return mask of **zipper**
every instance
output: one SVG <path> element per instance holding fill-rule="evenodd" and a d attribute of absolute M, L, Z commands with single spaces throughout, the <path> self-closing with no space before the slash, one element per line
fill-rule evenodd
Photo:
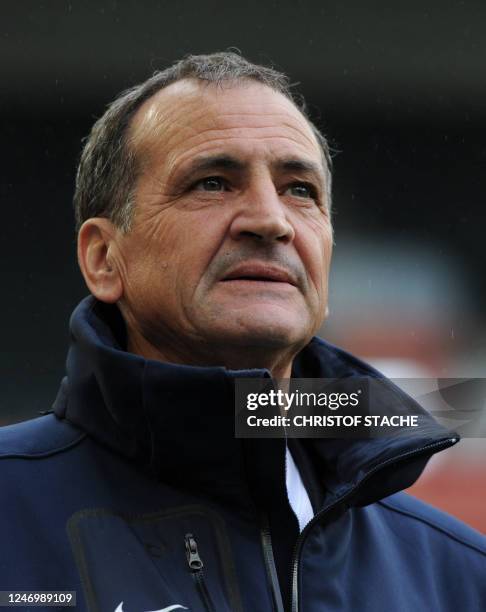
<path fill-rule="evenodd" d="M 269 582 L 270 582 L 273 602 L 273 608 L 275 612 L 284 612 L 284 610 L 280 588 L 275 563 L 268 521 L 268 518 L 264 515 L 262 515 L 261 528 L 261 542 L 264 555 L 265 565 Z"/>
<path fill-rule="evenodd" d="M 216 612 L 216 609 L 213 603 L 205 582 L 203 570 L 204 565 L 199 553 L 197 543 L 192 533 L 185 534 L 185 545 L 187 562 L 195 583 L 196 587 L 205 607 L 206 612 Z"/>
<path fill-rule="evenodd" d="M 413 451 L 409 451 L 380 463 L 367 473 L 358 484 L 318 513 L 314 517 L 304 528 L 298 538 L 294 548 L 291 570 L 292 581 L 291 612 L 298 612 L 299 606 L 298 570 L 300 559 L 300 554 L 305 540 L 309 532 L 323 517 L 327 513 L 341 504 L 345 502 L 374 474 L 388 465 L 395 462 L 404 460 L 422 454 L 431 449 L 438 449 L 450 447 L 458 441 L 458 437 L 454 437 L 438 442 L 429 444 Z"/>

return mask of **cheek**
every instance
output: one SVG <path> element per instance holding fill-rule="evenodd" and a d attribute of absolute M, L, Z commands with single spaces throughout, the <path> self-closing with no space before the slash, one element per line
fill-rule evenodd
<path fill-rule="evenodd" d="M 165 277 L 164 282 L 171 284 L 171 289 L 181 298 L 193 293 L 222 242 L 224 238 L 224 220 L 218 219 L 214 212 L 210 214 L 205 211 L 185 211 L 179 209 L 167 212 L 156 231 L 152 231 L 143 250 L 145 254 L 139 258 L 143 267 L 146 263 L 146 281 L 150 283 L 149 274 L 158 268 L 162 270 Z M 142 236 L 139 241 L 144 241 Z"/>
<path fill-rule="evenodd" d="M 171 234 L 167 232 L 161 232 L 147 231 L 147 226 L 145 225 L 133 230 L 127 238 L 123 247 L 123 264 L 121 270 L 126 295 L 130 301 L 134 303 L 152 301 L 162 289 L 170 289 L 170 272 L 174 267 L 171 254 L 176 252 L 171 241 Z"/>
<path fill-rule="evenodd" d="M 311 287 L 309 289 L 316 291 L 318 299 L 326 299 L 327 295 L 327 291 L 329 267 L 332 253 L 332 232 L 328 226 L 324 227 L 313 227 L 302 235 L 302 238 L 296 241 L 296 246 L 306 269 Z"/>

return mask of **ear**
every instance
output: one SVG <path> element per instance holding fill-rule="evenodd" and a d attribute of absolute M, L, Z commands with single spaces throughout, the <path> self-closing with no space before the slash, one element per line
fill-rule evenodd
<path fill-rule="evenodd" d="M 84 222 L 79 231 L 77 252 L 79 265 L 86 283 L 91 293 L 101 301 L 108 303 L 116 303 L 123 295 L 123 285 L 114 256 L 116 249 L 116 235 L 118 231 L 108 219 L 102 218 L 91 218 Z"/>

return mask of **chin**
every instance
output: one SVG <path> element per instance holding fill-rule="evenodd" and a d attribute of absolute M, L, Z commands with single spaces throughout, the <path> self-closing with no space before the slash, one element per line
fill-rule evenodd
<path fill-rule="evenodd" d="M 309 338 L 305 330 L 300 326 L 286 324 L 276 321 L 264 321 L 252 320 L 243 322 L 241 320 L 238 325 L 233 325 L 217 330 L 216 334 L 220 339 L 224 338 L 225 343 L 240 346 L 252 346 L 256 348 L 283 349 L 288 349 L 294 346 L 302 346 L 306 344 Z"/>

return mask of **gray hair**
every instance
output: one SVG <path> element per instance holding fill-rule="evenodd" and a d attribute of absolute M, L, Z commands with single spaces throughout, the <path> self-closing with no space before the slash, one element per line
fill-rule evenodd
<path fill-rule="evenodd" d="M 292 93 L 288 77 L 272 68 L 254 64 L 232 51 L 203 55 L 190 55 L 154 75 L 142 83 L 120 94 L 108 107 L 102 117 L 97 120 L 85 141 L 77 172 L 74 199 L 76 226 L 77 231 L 85 220 L 94 217 L 106 217 L 125 233 L 130 230 L 134 205 L 134 190 L 140 167 L 134 149 L 127 140 L 131 120 L 143 103 L 163 88 L 181 79 L 197 79 L 204 82 L 219 84 L 229 81 L 253 80 L 261 83 L 280 93 L 293 102 L 307 120 L 321 148 L 326 176 L 327 201 L 330 208 L 331 186 L 331 156 L 326 138 L 309 119 L 303 98 Z"/>

